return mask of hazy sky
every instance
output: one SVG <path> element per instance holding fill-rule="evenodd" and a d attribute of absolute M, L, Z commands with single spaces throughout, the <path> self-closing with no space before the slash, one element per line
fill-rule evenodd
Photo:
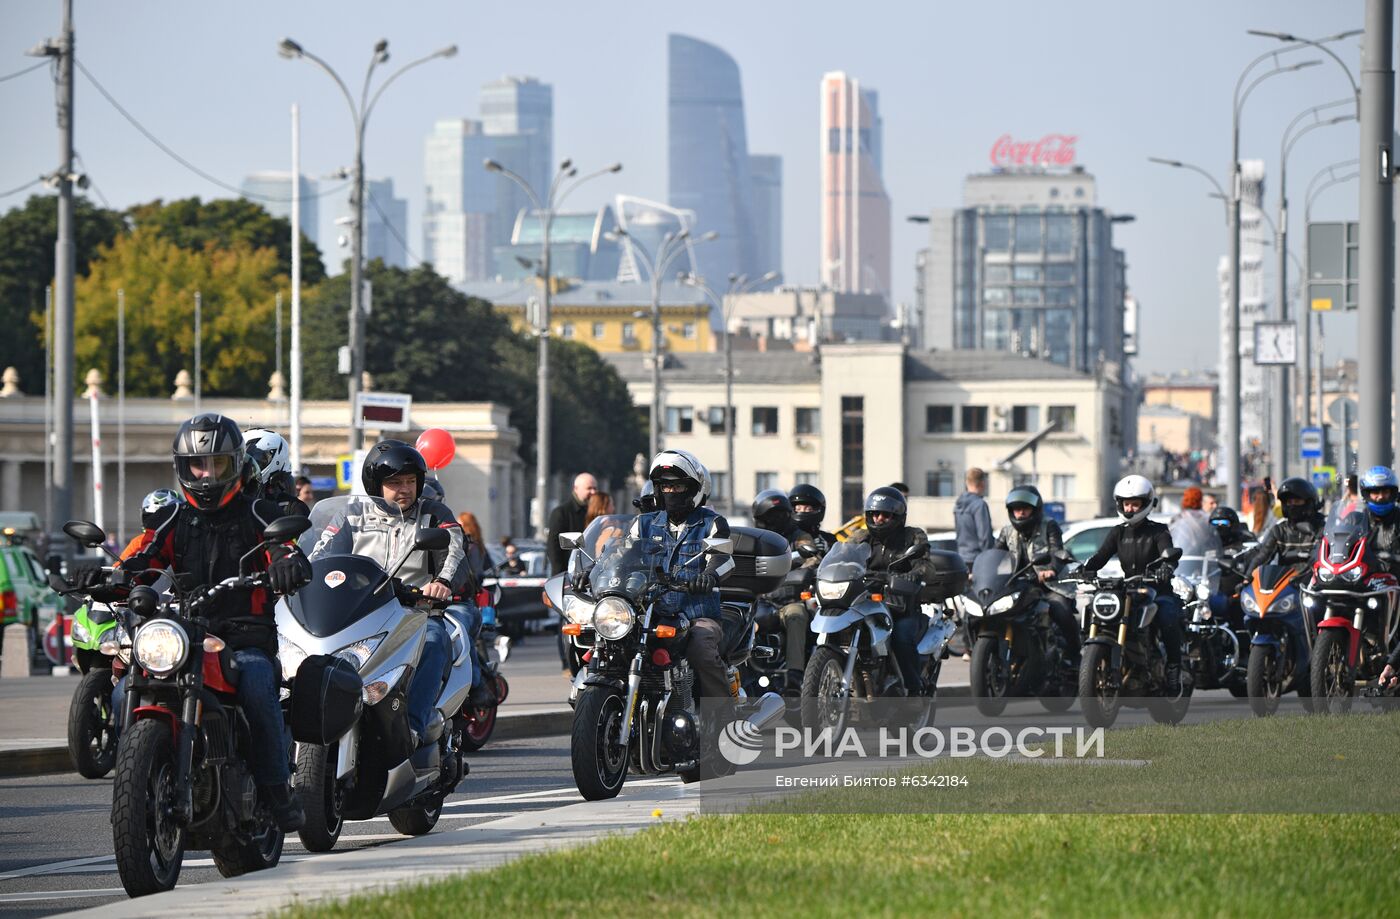
<path fill-rule="evenodd" d="M 303 107 L 303 171 L 321 176 L 353 159 L 348 110 L 333 83 L 310 63 L 279 59 L 275 45 L 286 34 L 327 60 L 357 88 L 376 39 L 388 38 L 394 66 L 455 42 L 460 55 L 409 72 L 385 93 L 370 125 L 366 147 L 368 175 L 390 176 L 410 204 L 409 247 L 421 252 L 423 139 L 439 116 L 477 117 L 480 84 L 505 74 L 532 74 L 554 86 L 556 156 L 570 156 L 584 169 L 621 159 L 625 170 L 580 190 L 569 205 L 595 207 L 619 192 L 666 199 L 666 35 L 690 34 L 725 48 L 741 67 L 750 152 L 782 154 L 784 162 L 784 271 L 791 282 L 815 282 L 818 256 L 819 78 L 827 70 L 844 70 L 879 92 L 884 125 L 884 166 L 895 217 L 893 265 L 897 300 L 913 301 L 914 255 L 926 233 L 904 217 L 960 202 L 963 177 L 986 168 L 991 145 L 1003 133 L 1030 140 L 1051 132 L 1078 135 L 1078 161 L 1098 178 L 1101 206 L 1138 219 L 1116 229 L 1117 244 L 1127 252 L 1129 285 L 1143 306 L 1141 370 L 1203 369 L 1217 361 L 1218 260 L 1226 245 L 1221 206 L 1200 177 L 1147 163 L 1150 154 L 1196 162 L 1225 180 L 1229 154 L 1231 93 L 1241 68 L 1272 43 L 1244 33 L 1250 27 L 1317 37 L 1362 26 L 1362 0 L 1175 0 L 1171 2 L 924 2 L 776 0 L 675 5 L 634 2 L 372 3 L 355 0 L 118 3 L 75 0 L 78 57 L 119 102 L 159 138 L 202 169 L 236 186 L 249 171 L 290 168 L 290 103 Z M 114 208 L 154 198 L 227 194 L 172 161 L 126 123 L 80 74 L 77 85 L 77 148 L 97 186 Z M 53 169 L 58 154 L 51 84 L 42 70 L 1 83 L 0 192 Z M 1269 80 L 1251 96 L 1243 124 L 1243 155 L 1268 161 L 1267 200 L 1274 211 L 1279 137 L 1295 113 L 1351 93 L 1341 69 L 1326 65 Z M 0 2 L 0 77 L 34 62 L 22 52 L 60 28 L 59 0 Z M 1294 235 L 1301 256 L 1302 193 L 1318 168 L 1356 156 L 1356 127 L 1344 125 L 1314 131 L 1296 145 L 1289 164 Z M 1314 219 L 1355 218 L 1358 192 L 1354 181 L 1323 194 Z M 1353 324 L 1343 317 L 1329 321 L 1328 356 L 1352 352 Z M 1333 46 L 1359 77 L 1359 45 L 1355 39 Z M 323 226 L 339 208 L 322 199 Z"/>

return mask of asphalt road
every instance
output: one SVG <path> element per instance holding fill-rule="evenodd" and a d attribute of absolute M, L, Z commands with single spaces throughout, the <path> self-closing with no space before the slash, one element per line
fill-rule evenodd
<path fill-rule="evenodd" d="M 115 869 L 110 821 L 111 780 L 88 781 L 71 774 L 0 780 L 0 917 L 34 917 L 91 907 L 126 898 Z M 542 810 L 581 801 L 570 774 L 567 736 L 495 742 L 470 757 L 471 772 L 447 803 L 439 827 L 459 827 L 533 810 Z M 403 839 L 383 816 L 370 821 L 348 823 L 335 852 L 389 845 Z M 187 851 L 179 885 L 201 884 L 220 879 L 207 852 Z M 289 837 L 281 860 L 287 862 L 312 857 L 293 836 Z"/>

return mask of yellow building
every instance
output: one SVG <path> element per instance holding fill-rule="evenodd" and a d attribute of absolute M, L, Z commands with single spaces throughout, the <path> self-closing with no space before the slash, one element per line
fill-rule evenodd
<path fill-rule="evenodd" d="M 1142 384 L 1143 404 L 1147 406 L 1168 406 L 1203 418 L 1210 426 L 1214 427 L 1218 402 L 1218 387 L 1215 379 L 1181 375 L 1148 377 Z"/>
<path fill-rule="evenodd" d="M 649 352 L 652 346 L 651 289 L 649 283 L 575 282 L 555 278 L 551 304 L 550 330 L 556 338 L 581 342 L 600 352 Z M 662 348 L 677 353 L 714 351 L 717 337 L 710 324 L 711 307 L 702 293 L 686 285 L 665 284 L 660 297 L 663 334 Z M 468 295 L 488 301 L 520 331 L 533 330 L 542 288 L 537 280 L 469 282 L 458 288 Z"/>

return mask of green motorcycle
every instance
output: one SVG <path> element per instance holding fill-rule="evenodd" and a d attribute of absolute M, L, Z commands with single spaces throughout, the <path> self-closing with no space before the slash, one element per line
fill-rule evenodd
<path fill-rule="evenodd" d="M 111 700 L 114 686 L 113 662 L 121 647 L 122 630 L 115 612 L 110 605 L 88 601 L 73 614 L 70 634 L 74 661 L 82 673 L 82 678 L 71 700 L 68 720 L 67 737 L 70 756 L 78 773 L 89 780 L 105 777 L 113 768 L 117 750 L 116 714 Z"/>

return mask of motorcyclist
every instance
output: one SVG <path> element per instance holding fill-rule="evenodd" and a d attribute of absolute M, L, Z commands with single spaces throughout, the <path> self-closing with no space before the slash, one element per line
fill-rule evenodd
<path fill-rule="evenodd" d="M 188 577 L 194 587 L 204 587 L 241 574 L 239 560 L 262 543 L 265 528 L 284 513 L 276 503 L 251 497 L 244 489 L 245 441 L 237 425 L 225 416 L 206 412 L 181 424 L 172 448 L 176 476 L 185 500 L 179 503 L 155 501 L 156 509 L 143 517 L 144 530 L 138 544 L 116 566 L 133 573 L 160 567 Z M 285 832 L 300 828 L 305 820 L 303 808 L 289 785 L 289 760 L 279 696 L 279 676 L 272 593 L 292 594 L 310 579 L 310 566 L 296 545 L 279 545 L 252 556 L 252 567 L 266 572 L 272 591 L 261 588 L 222 596 L 206 611 L 211 631 L 225 641 L 239 674 L 236 691 L 253 737 L 248 762 L 264 800 L 270 805 L 275 821 Z M 236 616 L 244 622 L 219 622 Z"/>
<path fill-rule="evenodd" d="M 729 701 L 732 697 L 720 648 L 723 636 L 718 585 L 735 567 L 731 556 L 705 552 L 704 539 L 729 537 L 728 520 L 705 505 L 710 489 L 710 474 L 694 455 L 682 450 L 667 450 L 656 455 L 650 466 L 648 477 L 653 484 L 662 509 L 639 515 L 629 531 L 634 538 L 654 541 L 662 550 L 664 574 L 685 596 L 673 592 L 662 598 L 669 605 L 677 605 L 690 624 L 685 656 L 696 675 L 702 698 Z"/>
<path fill-rule="evenodd" d="M 998 536 L 993 547 L 1011 553 L 1017 570 L 1029 565 L 1036 559 L 1049 555 L 1051 562 L 1034 565 L 1036 577 L 1044 588 L 1042 592 L 1048 603 L 1051 617 L 1062 636 L 1066 650 L 1065 665 L 1077 669 L 1080 661 L 1080 635 L 1079 622 L 1070 600 L 1050 587 L 1050 582 L 1057 577 L 1064 563 L 1055 557 L 1063 553 L 1063 539 L 1059 523 L 1045 516 L 1042 496 L 1034 485 L 1024 485 L 1011 489 L 1005 500 L 1009 521 Z"/>
<path fill-rule="evenodd" d="M 284 513 L 309 516 L 309 507 L 296 496 L 297 490 L 290 463 L 290 447 L 281 435 L 267 429 L 255 429 L 244 433 L 244 447 L 248 462 L 249 486 L 254 495 L 274 502 L 281 506 Z"/>
<path fill-rule="evenodd" d="M 783 587 L 769 596 L 779 607 L 779 617 L 785 631 L 785 657 L 788 669 L 785 690 L 790 695 L 799 695 L 806 663 L 805 654 L 810 628 L 810 619 L 807 606 L 791 587 Z M 803 546 L 815 548 L 816 544 L 812 536 L 795 522 L 793 508 L 787 495 L 775 488 L 761 491 L 755 498 L 751 507 L 752 516 L 757 526 L 778 534 L 786 540 L 791 551 Z M 804 559 L 800 567 L 814 570 L 820 559 L 814 555 Z"/>
<path fill-rule="evenodd" d="M 1243 628 L 1243 613 L 1239 603 L 1238 595 L 1245 579 L 1238 564 L 1230 568 L 1220 568 L 1218 589 L 1210 595 L 1209 605 L 1213 616 L 1226 621 L 1235 629 Z M 1224 558 L 1236 557 L 1247 564 L 1250 553 L 1244 549 L 1245 543 L 1254 537 L 1243 527 L 1235 510 L 1226 506 L 1218 506 L 1210 512 L 1208 521 L 1220 542 Z"/>
<path fill-rule="evenodd" d="M 795 485 L 787 495 L 793 509 L 793 521 L 810 535 L 823 555 L 837 543 L 835 535 L 820 528 L 826 513 L 827 506 L 824 494 L 815 486 L 808 483 Z"/>
<path fill-rule="evenodd" d="M 1265 532 L 1256 548 L 1251 554 L 1246 573 L 1271 562 L 1287 566 L 1309 563 L 1315 559 L 1325 526 L 1325 519 L 1320 510 L 1320 500 L 1316 489 L 1309 480 L 1291 476 L 1279 485 L 1277 496 L 1282 506 L 1284 518 Z"/>
<path fill-rule="evenodd" d="M 1243 546 L 1252 536 L 1243 527 L 1235 510 L 1226 506 L 1218 506 L 1210 512 L 1208 522 L 1214 529 L 1223 549 L 1227 551 L 1233 550 Z"/>
<path fill-rule="evenodd" d="M 1360 476 L 1361 497 L 1365 503 L 1369 519 L 1370 537 L 1370 550 L 1376 557 L 1376 566 L 1380 571 L 1395 574 L 1400 573 L 1400 526 L 1400 512 L 1397 508 L 1397 496 L 1400 492 L 1400 482 L 1392 468 L 1385 466 L 1373 466 Z M 1392 558 L 1382 557 L 1379 553 L 1384 553 Z"/>
<path fill-rule="evenodd" d="M 640 514 L 653 513 L 660 509 L 660 504 L 656 496 L 655 487 L 649 478 L 642 486 L 638 497 L 632 500 L 632 504 Z"/>
<path fill-rule="evenodd" d="M 426 599 L 447 603 L 461 587 L 465 556 L 462 532 L 450 510 L 441 503 L 420 497 L 428 468 L 422 456 L 412 445 L 398 440 L 384 440 L 370 448 L 362 465 L 361 480 L 370 501 L 359 503 L 339 512 L 325 527 L 311 554 L 312 560 L 331 554 L 358 554 L 378 561 L 387 570 L 393 570 L 408 555 L 397 576 L 403 584 L 419 588 Z M 416 747 L 432 717 L 433 709 L 451 660 L 451 643 L 440 610 L 430 611 L 424 645 L 407 693 L 408 717 Z M 443 528 L 451 535 L 448 549 L 436 552 L 412 552 L 416 531 L 422 528 Z"/>
<path fill-rule="evenodd" d="M 1084 563 L 1082 571 L 1096 573 L 1110 559 L 1117 555 L 1125 577 L 1147 576 L 1158 585 L 1156 596 L 1157 611 L 1155 619 L 1165 645 L 1167 693 L 1176 697 L 1181 692 L 1182 602 L 1171 592 L 1170 581 L 1177 563 L 1161 556 L 1175 548 L 1168 525 L 1148 519 L 1157 502 L 1151 481 L 1140 475 L 1128 475 L 1116 484 L 1113 495 L 1118 514 L 1124 522 L 1110 529 L 1097 552 Z"/>
<path fill-rule="evenodd" d="M 912 547 L 922 547 L 923 551 L 909 567 L 908 577 L 927 583 L 926 573 L 928 540 L 925 530 L 905 525 L 908 503 L 895 487 L 883 486 L 873 490 L 864 501 L 864 528 L 850 537 L 852 543 L 868 543 L 872 549 L 868 569 L 875 572 L 888 571 L 891 563 Z M 909 695 L 920 694 L 923 690 L 917 648 L 929 621 L 914 598 L 908 598 L 905 609 L 896 613 L 892 635 L 892 648 Z"/>

